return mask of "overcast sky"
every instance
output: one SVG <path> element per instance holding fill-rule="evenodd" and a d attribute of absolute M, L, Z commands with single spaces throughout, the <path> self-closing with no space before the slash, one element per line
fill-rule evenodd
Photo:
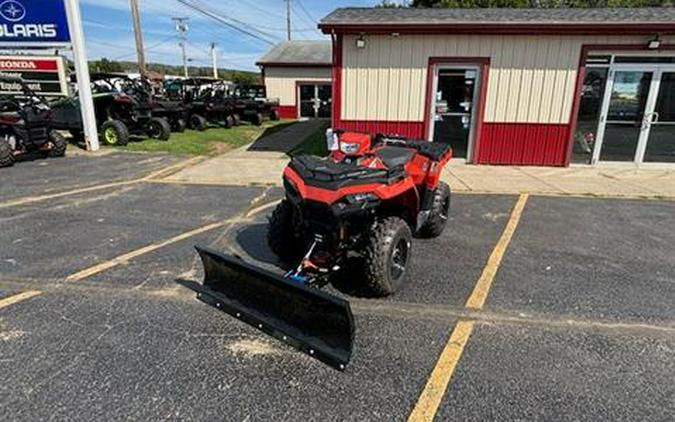
<path fill-rule="evenodd" d="M 140 0 L 147 61 L 171 64 L 180 64 L 180 53 L 172 17 L 189 17 L 188 54 L 194 65 L 210 66 L 209 44 L 216 41 L 220 67 L 255 70 L 255 61 L 276 42 L 285 39 L 285 0 L 190 0 L 224 16 L 238 20 L 256 29 L 252 31 L 258 38 L 241 33 L 217 22 L 182 4 L 177 0 Z M 129 0 L 80 0 L 82 9 L 88 54 L 90 59 L 106 58 L 124 60 L 135 60 L 134 37 L 130 20 Z M 317 22 L 337 7 L 352 6 L 373 6 L 379 0 L 292 0 L 292 23 L 294 39 L 326 39 L 316 28 Z"/>

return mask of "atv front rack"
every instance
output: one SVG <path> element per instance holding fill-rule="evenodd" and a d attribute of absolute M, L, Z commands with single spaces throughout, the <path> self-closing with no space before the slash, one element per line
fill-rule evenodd
<path fill-rule="evenodd" d="M 202 286 L 198 288 L 198 299 L 254 327 L 339 370 L 344 370 L 351 357 L 355 331 L 353 316 L 348 301 L 251 265 L 236 256 L 226 255 L 205 247 L 195 246 L 204 264 L 205 279 Z"/>

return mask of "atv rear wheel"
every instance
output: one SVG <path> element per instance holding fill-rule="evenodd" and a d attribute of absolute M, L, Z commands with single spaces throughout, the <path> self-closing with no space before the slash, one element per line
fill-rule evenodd
<path fill-rule="evenodd" d="M 5 167 L 10 167 L 14 165 L 15 159 L 12 146 L 10 143 L 8 138 L 3 135 L 0 139 L 0 168 Z"/>
<path fill-rule="evenodd" d="M 271 250 L 282 260 L 288 263 L 296 264 L 306 252 L 303 240 L 297 233 L 294 222 L 296 217 L 294 206 L 286 199 L 278 204 L 269 220 L 269 226 L 267 234 L 267 243 Z"/>
<path fill-rule="evenodd" d="M 256 113 L 253 117 L 252 116 L 251 123 L 257 126 L 263 125 L 262 124 L 264 120 L 264 116 L 260 113 Z"/>
<path fill-rule="evenodd" d="M 403 219 L 396 217 L 389 217 L 378 221 L 367 239 L 365 248 L 363 252 L 363 274 L 365 286 L 372 296 L 388 296 L 396 292 L 404 285 L 407 278 L 409 264 L 411 255 L 412 233 L 409 226 Z"/>
<path fill-rule="evenodd" d="M 105 143 L 109 145 L 118 145 L 123 146 L 128 144 L 129 138 L 129 132 L 127 126 L 122 122 L 118 120 L 110 120 L 103 123 L 101 130 Z"/>
<path fill-rule="evenodd" d="M 171 127 L 168 121 L 163 118 L 159 118 L 155 117 L 150 120 L 146 129 L 146 133 L 150 138 L 165 141 L 170 138 L 171 131 Z"/>
<path fill-rule="evenodd" d="M 239 126 L 241 123 L 241 117 L 240 115 L 235 113 L 232 117 L 233 117 L 234 125 L 235 126 Z"/>
<path fill-rule="evenodd" d="M 450 187 L 444 182 L 440 182 L 434 194 L 433 202 L 431 207 L 429 216 L 427 220 L 422 226 L 419 231 L 420 237 L 427 238 L 434 238 L 441 235 L 447 223 L 450 205 Z"/>
<path fill-rule="evenodd" d="M 187 126 L 187 124 L 185 120 L 181 118 L 173 120 L 173 124 L 172 127 L 172 131 L 179 133 L 180 133 L 184 132 Z"/>
<path fill-rule="evenodd" d="M 232 115 L 229 115 L 225 118 L 224 123 L 224 127 L 229 129 L 230 128 L 231 128 L 236 124 Z"/>
<path fill-rule="evenodd" d="M 56 131 L 51 131 L 49 137 L 51 144 L 51 149 L 47 153 L 47 157 L 53 158 L 56 157 L 61 157 L 65 156 L 66 151 L 67 147 L 67 141 L 64 136 L 60 133 Z"/>
<path fill-rule="evenodd" d="M 190 118 L 189 125 L 192 130 L 202 131 L 206 130 L 207 124 L 207 122 L 205 118 L 199 115 L 192 115 Z"/>

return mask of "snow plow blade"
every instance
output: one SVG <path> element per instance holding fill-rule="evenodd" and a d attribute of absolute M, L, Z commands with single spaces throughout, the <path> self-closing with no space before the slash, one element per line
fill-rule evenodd
<path fill-rule="evenodd" d="M 217 308 L 339 370 L 344 370 L 351 357 L 354 335 L 354 324 L 352 312 L 348 301 L 290 280 L 264 269 L 258 268 L 235 256 L 228 255 L 203 247 L 195 246 L 203 262 L 205 278 L 197 297 L 202 301 Z"/>

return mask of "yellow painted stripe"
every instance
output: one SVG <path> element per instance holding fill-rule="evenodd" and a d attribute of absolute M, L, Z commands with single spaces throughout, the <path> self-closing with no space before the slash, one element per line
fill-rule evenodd
<path fill-rule="evenodd" d="M 432 372 L 417 402 L 415 407 L 409 417 L 407 422 L 415 422 L 432 421 L 440 404 L 465 347 L 473 330 L 474 324 L 472 321 L 459 321 L 455 327 Z"/>
<path fill-rule="evenodd" d="M 222 227 L 228 224 L 239 222 L 244 220 L 240 218 L 234 218 L 206 225 L 175 236 L 158 243 L 154 243 L 132 251 L 116 257 L 112 259 L 82 270 L 68 276 L 65 281 L 72 282 L 79 281 L 122 264 L 126 263 L 132 259 L 164 247 L 203 233 Z"/>
<path fill-rule="evenodd" d="M 430 376 L 425 387 L 408 419 L 409 422 L 433 421 L 458 362 L 473 330 L 474 322 L 460 320 L 455 327 Z M 496 274 L 521 218 L 523 211 L 528 199 L 528 194 L 521 194 L 513 209 L 509 220 L 499 240 L 495 246 L 473 291 L 464 307 L 480 310 L 484 305 Z"/>
<path fill-rule="evenodd" d="M 494 248 L 481 275 L 465 305 L 467 308 L 476 309 L 482 309 L 484 305 L 493 282 L 507 249 L 517 228 L 529 196 L 528 194 L 521 194 L 515 205 L 508 222 L 498 242 Z"/>
<path fill-rule="evenodd" d="M 36 296 L 42 293 L 39 291 L 31 290 L 27 291 L 11 296 L 7 297 L 3 299 L 0 299 L 0 310 L 11 305 L 18 303 Z"/>
<path fill-rule="evenodd" d="M 28 197 L 19 198 L 0 203 L 0 209 L 23 205 L 55 199 L 68 196 L 96 191 L 104 189 L 130 185 L 136 184 L 147 181 L 152 181 L 161 177 L 165 177 L 202 161 L 205 157 L 193 157 L 168 167 L 151 173 L 141 178 L 131 180 L 107 183 L 60 192 Z"/>
<path fill-rule="evenodd" d="M 281 201 L 274 201 L 250 210 L 242 217 L 236 217 L 209 224 L 186 232 L 170 238 L 158 243 L 151 244 L 116 257 L 112 259 L 82 270 L 68 276 L 65 281 L 72 282 L 79 281 L 122 264 L 126 264 L 131 260 L 140 256 L 200 234 L 232 224 L 239 222 L 250 221 L 249 218 L 278 204 Z"/>

